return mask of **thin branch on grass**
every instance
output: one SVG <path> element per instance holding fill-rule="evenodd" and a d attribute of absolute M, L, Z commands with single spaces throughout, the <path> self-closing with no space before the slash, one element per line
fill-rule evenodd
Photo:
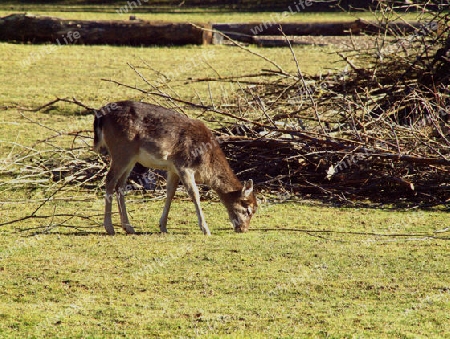
<path fill-rule="evenodd" d="M 55 104 L 59 102 L 63 102 L 75 104 L 86 109 L 86 110 L 91 111 L 95 109 L 91 107 L 90 107 L 73 97 L 72 99 L 64 98 L 57 98 L 43 105 L 36 108 L 16 107 L 22 111 L 26 111 L 37 112 L 53 106 Z"/>

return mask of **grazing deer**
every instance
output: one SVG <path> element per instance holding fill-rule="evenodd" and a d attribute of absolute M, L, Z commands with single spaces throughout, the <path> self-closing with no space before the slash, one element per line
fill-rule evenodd
<path fill-rule="evenodd" d="M 159 222 L 160 232 L 167 232 L 168 213 L 180 179 L 195 205 L 199 226 L 205 235 L 211 234 L 200 206 L 200 197 L 196 182 L 203 182 L 215 190 L 228 211 L 229 217 L 236 232 L 244 232 L 248 230 L 251 217 L 256 212 L 257 203 L 253 190 L 253 183 L 251 179 L 242 184 L 234 174 L 212 133 L 201 121 L 193 119 L 169 109 L 147 103 L 126 101 L 109 104 L 95 113 L 94 126 L 94 150 L 98 152 L 105 146 L 111 157 L 110 169 L 106 177 L 106 186 L 104 226 L 108 235 L 115 235 L 111 217 L 113 191 L 117 194 L 119 211 L 122 227 L 129 235 L 135 232 L 129 221 L 126 210 L 124 194 L 125 186 L 128 175 L 137 162 L 147 167 L 167 170 L 167 195 L 162 215 Z"/>

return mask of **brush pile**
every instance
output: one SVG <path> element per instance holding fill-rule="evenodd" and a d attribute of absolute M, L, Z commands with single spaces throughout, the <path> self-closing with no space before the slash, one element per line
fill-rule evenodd
<path fill-rule="evenodd" d="M 368 201 L 400 205 L 419 204 L 423 206 L 446 204 L 450 198 L 450 33 L 448 7 L 431 14 L 416 27 L 413 33 L 405 36 L 398 32 L 389 32 L 395 39 L 387 39 L 386 29 L 392 30 L 392 8 L 381 3 L 378 13 L 379 32 L 374 36 L 374 47 L 362 50 L 355 47 L 339 53 L 348 66 L 341 72 L 318 76 L 304 77 L 299 66 L 296 74 L 289 74 L 273 62 L 275 70 L 263 70 L 258 78 L 224 79 L 219 78 L 206 80 L 234 82 L 239 90 L 233 102 L 220 107 L 208 108 L 227 117 L 234 117 L 234 122 L 217 130 L 222 147 L 230 159 L 233 168 L 244 178 L 253 178 L 262 189 L 272 192 L 284 192 L 310 198 L 346 203 L 354 201 Z"/>

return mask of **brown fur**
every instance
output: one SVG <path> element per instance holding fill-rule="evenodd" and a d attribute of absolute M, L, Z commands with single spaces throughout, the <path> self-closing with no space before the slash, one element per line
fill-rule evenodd
<path fill-rule="evenodd" d="M 109 104 L 96 113 L 94 124 L 94 149 L 98 151 L 105 146 L 112 157 L 110 170 L 107 175 L 106 186 L 105 228 L 109 234 L 114 234 L 111 219 L 111 200 L 114 190 L 117 192 L 122 226 L 129 234 L 135 232 L 128 221 L 123 194 L 123 188 L 129 173 L 136 162 L 140 162 L 143 166 L 167 170 L 168 174 L 168 194 L 163 214 L 160 221 L 161 231 L 166 232 L 167 216 L 176 185 L 181 180 L 195 204 L 200 227 L 206 235 L 210 233 L 201 210 L 196 182 L 206 184 L 216 191 L 227 209 L 235 230 L 240 232 L 248 230 L 250 219 L 256 210 L 257 204 L 253 191 L 253 184 L 251 180 L 242 185 L 233 172 L 212 133 L 202 122 L 162 107 L 140 102 L 125 101 Z"/>

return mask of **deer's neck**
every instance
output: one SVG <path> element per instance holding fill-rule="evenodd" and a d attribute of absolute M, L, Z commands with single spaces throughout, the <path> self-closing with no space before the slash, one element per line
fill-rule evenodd
<path fill-rule="evenodd" d="M 228 202 L 232 196 L 234 196 L 233 192 L 241 191 L 243 186 L 232 170 L 223 152 L 219 149 L 219 151 L 213 153 L 210 160 L 211 162 L 210 173 L 206 176 L 208 177 L 205 183 L 209 185 L 212 189 L 216 191 L 220 198 L 224 203 Z"/>

